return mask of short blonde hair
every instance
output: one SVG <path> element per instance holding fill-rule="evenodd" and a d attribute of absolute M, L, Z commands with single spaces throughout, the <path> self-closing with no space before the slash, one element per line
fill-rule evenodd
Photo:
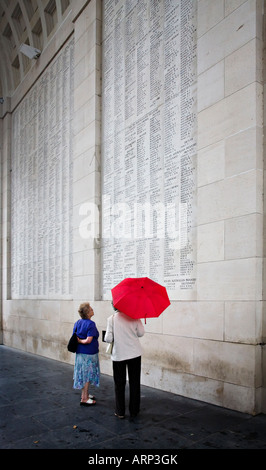
<path fill-rule="evenodd" d="M 86 303 L 82 303 L 79 307 L 79 308 L 78 312 L 80 316 L 82 319 L 86 319 L 89 312 L 91 308 L 90 303 L 88 302 L 84 302 Z"/>

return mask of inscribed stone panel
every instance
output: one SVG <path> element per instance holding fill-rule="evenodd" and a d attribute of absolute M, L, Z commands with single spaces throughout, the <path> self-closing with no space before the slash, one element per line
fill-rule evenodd
<path fill-rule="evenodd" d="M 11 298 L 64 298 L 71 295 L 72 289 L 72 132 L 71 124 L 73 113 L 73 41 L 70 41 L 60 52 L 48 67 L 14 112 L 12 118 L 12 167 L 11 190 Z"/>
<path fill-rule="evenodd" d="M 185 299 L 194 298 L 195 286 L 195 210 L 196 103 L 196 2 L 192 0 L 173 1 L 133 0 L 104 0 L 103 51 L 103 77 L 102 192 L 103 222 L 102 226 L 103 298 L 109 300 L 111 288 L 125 277 L 148 276 L 166 286 L 171 299 Z"/>

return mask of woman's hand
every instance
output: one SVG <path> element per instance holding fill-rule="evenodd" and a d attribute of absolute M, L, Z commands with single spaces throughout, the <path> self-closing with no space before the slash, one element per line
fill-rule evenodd
<path fill-rule="evenodd" d="M 88 337 L 85 339 L 81 339 L 78 337 L 77 336 L 78 343 L 85 344 L 90 344 L 93 338 L 94 337 Z"/>

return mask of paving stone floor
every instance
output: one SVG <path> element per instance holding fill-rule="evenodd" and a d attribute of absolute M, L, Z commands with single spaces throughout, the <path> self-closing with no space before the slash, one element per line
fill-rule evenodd
<path fill-rule="evenodd" d="M 97 399 L 97 404 L 92 407 L 83 407 L 79 406 L 80 392 L 72 388 L 73 366 L 38 356 L 4 346 L 0 346 L 0 449 L 77 449 L 84 449 L 98 452 L 105 450 L 124 449 L 141 451 L 141 449 L 179 451 L 197 449 L 207 450 L 220 449 L 266 449 L 266 415 L 253 416 L 219 407 L 147 387 L 142 385 L 141 412 L 137 418 L 120 420 L 114 416 L 113 408 L 114 398 L 113 378 L 102 374 L 100 389 L 93 390 Z"/>

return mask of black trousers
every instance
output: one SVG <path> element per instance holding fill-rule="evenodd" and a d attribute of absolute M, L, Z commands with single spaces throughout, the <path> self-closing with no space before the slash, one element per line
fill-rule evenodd
<path fill-rule="evenodd" d="M 116 407 L 115 412 L 120 416 L 125 416 L 125 397 L 126 375 L 126 371 L 128 371 L 129 385 L 129 411 L 131 416 L 134 416 L 138 414 L 140 406 L 140 386 L 141 364 L 141 356 L 135 358 L 123 361 L 113 361 L 113 373 L 115 388 L 115 401 Z"/>

